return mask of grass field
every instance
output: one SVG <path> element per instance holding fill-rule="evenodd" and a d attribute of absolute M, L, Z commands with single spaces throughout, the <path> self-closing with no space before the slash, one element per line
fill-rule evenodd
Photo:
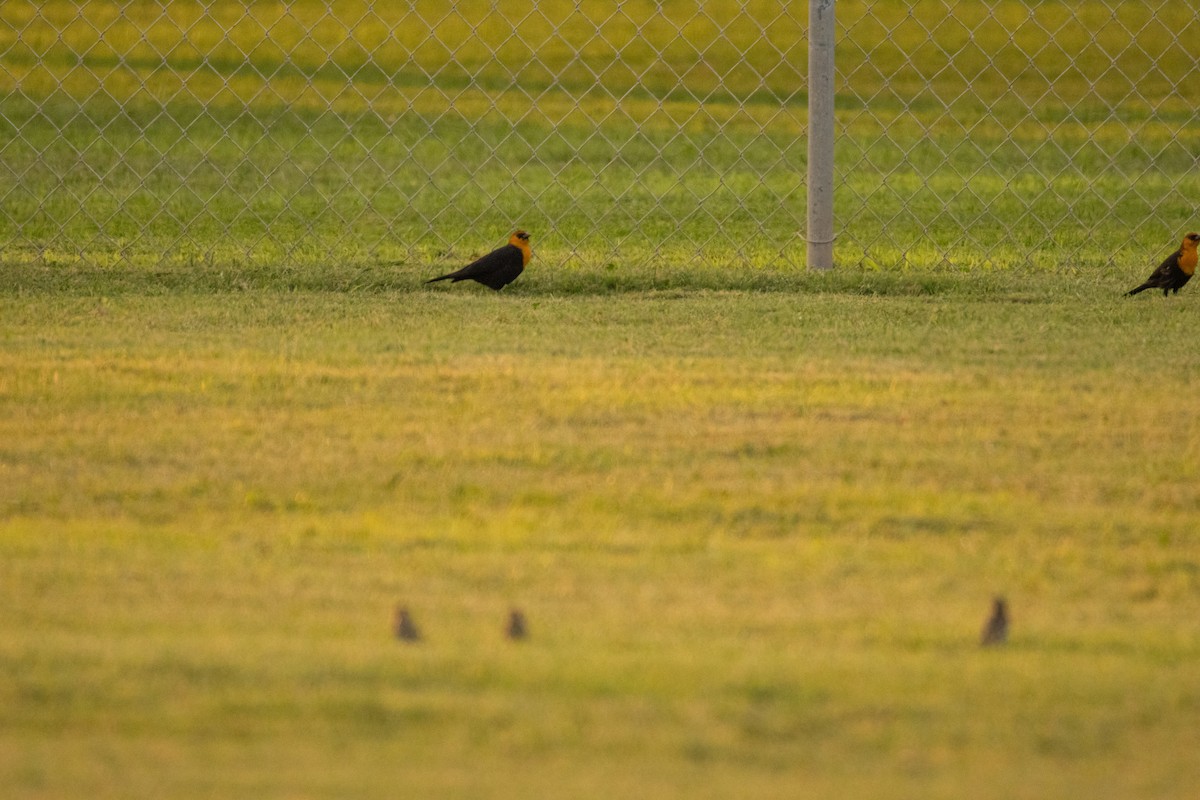
<path fill-rule="evenodd" d="M 0 34 L 0 178 L 7 178 L 0 221 L 0 259 L 7 263 L 230 270 L 251 265 L 324 269 L 329 263 L 452 262 L 519 225 L 535 232 L 541 259 L 560 268 L 594 270 L 609 265 L 794 267 L 804 265 L 806 82 L 806 9 L 779 3 L 515 2 L 500 10 L 493 2 L 339 3 L 334 15 L 326 2 L 230 4 L 1 1 Z M 1192 222 L 1200 134 L 1196 15 L 1181 3 L 960 1 L 911 4 L 839 2 L 837 192 L 837 260 L 870 268 L 1109 268 L 1177 239 Z"/>
<path fill-rule="evenodd" d="M 1196 784 L 1200 587 L 1199 432 L 1187 405 L 1200 367 L 1191 338 L 1194 298 L 1120 300 L 1108 285 L 1044 275 L 1033 284 L 998 274 L 908 283 L 850 271 L 753 289 L 565 290 L 536 270 L 501 297 L 479 291 L 220 289 L 158 291 L 41 286 L 5 293 L 0 373 L 0 602 L 6 610 L 0 642 L 0 779 L 13 797 L 295 797 L 766 796 L 1187 798 Z M 993 592 L 1009 596 L 1015 622 L 1009 647 L 984 653 L 975 642 Z M 389 628 L 394 603 L 408 603 L 427 639 L 410 647 L 392 640 Z M 526 609 L 533 637 L 516 646 L 500 636 L 511 603 Z"/>
<path fill-rule="evenodd" d="M 461 3 L 438 41 L 458 41 L 465 23 L 505 58 L 460 48 L 455 69 L 416 24 L 445 4 L 378 6 L 354 26 L 314 22 L 326 4 L 252 4 L 235 20 L 212 19 L 234 6 L 0 3 L 0 247 L 0 787 L 19 800 L 74 798 L 769 798 L 1189 800 L 1200 783 L 1200 429 L 1190 408 L 1200 373 L 1194 284 L 1175 297 L 1122 298 L 1200 218 L 1182 193 L 1197 174 L 1194 61 L 1161 58 L 1165 42 L 1197 30 L 1191 11 L 1120 3 L 960 4 L 937 25 L 940 49 L 923 49 L 921 28 L 892 7 L 842 2 L 839 268 L 826 275 L 796 269 L 792 203 L 802 203 L 804 97 L 796 90 L 795 20 L 757 29 L 733 14 L 724 43 L 759 71 L 775 47 L 794 63 L 759 82 L 739 71 L 720 92 L 694 43 L 712 40 L 711 25 L 688 27 L 689 47 L 668 46 L 677 23 L 663 11 L 649 29 L 661 49 L 620 51 L 643 81 L 633 88 L 610 47 L 641 5 L 540 3 L 515 50 L 490 3 Z M 506 293 L 420 281 L 500 242 L 515 218 L 535 233 L 535 262 Z M 1009 645 L 984 651 L 976 643 L 993 595 L 1007 595 L 1015 618 Z M 409 606 L 425 640 L 403 645 L 389 631 L 396 603 Z M 527 612 L 532 636 L 516 644 L 501 635 L 511 606 Z M 994 22 L 1031 15 L 1011 38 Z M 730 166 L 714 180 L 695 154 Z M 390 71 L 397 62 L 421 65 L 425 77 Z"/>

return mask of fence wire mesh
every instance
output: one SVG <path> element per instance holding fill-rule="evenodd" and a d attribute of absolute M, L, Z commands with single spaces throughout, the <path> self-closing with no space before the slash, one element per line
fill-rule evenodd
<path fill-rule="evenodd" d="M 839 2 L 841 79 L 838 164 L 839 219 L 846 258 L 887 265 L 895 262 L 1003 265 L 1026 262 L 1052 269 L 1079 262 L 1108 263 L 1127 250 L 1136 263 L 1177 243 L 1185 231 L 1196 226 L 1195 186 L 1200 174 L 1200 48 L 1200 27 L 1193 9 L 1172 2 L 969 2 L 958 0 L 889 3 Z"/>
<path fill-rule="evenodd" d="M 418 2 L 203 3 L 0 0 L 0 259 L 15 263 L 226 265 L 452 260 L 495 245 L 517 224 L 533 231 L 541 264 L 616 269 L 623 264 L 796 264 L 804 261 L 807 5 L 774 0 L 663 3 L 646 0 Z M 1002 0 L 844 1 L 837 4 L 836 260 L 843 264 L 1039 265 L 1048 243 L 1083 260 L 1107 260 L 1124 247 L 1171 240 L 1194 220 L 1193 187 L 1200 176 L 1200 97 L 1195 10 L 1174 2 L 1025 3 Z"/>

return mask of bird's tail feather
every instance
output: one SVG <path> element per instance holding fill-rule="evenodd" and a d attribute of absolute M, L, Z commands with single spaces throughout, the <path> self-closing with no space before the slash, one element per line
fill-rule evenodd
<path fill-rule="evenodd" d="M 1133 296 L 1147 289 L 1152 288 L 1150 283 L 1145 283 L 1125 293 L 1126 297 Z"/>

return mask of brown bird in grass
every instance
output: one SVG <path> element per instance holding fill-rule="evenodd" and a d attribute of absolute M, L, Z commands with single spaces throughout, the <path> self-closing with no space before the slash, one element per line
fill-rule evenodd
<path fill-rule="evenodd" d="M 993 599 L 993 607 L 991 615 L 987 621 L 983 630 L 980 642 L 982 646 L 987 646 L 1004 644 L 1007 640 L 1009 623 L 1007 604 L 1004 598 L 999 596 Z"/>
<path fill-rule="evenodd" d="M 527 624 L 523 613 L 519 610 L 513 609 L 510 614 L 509 621 L 506 630 L 506 636 L 512 640 L 522 640 L 526 638 L 528 634 Z"/>
<path fill-rule="evenodd" d="M 421 635 L 414 623 L 407 608 L 403 606 L 397 606 L 394 618 L 394 633 L 397 638 L 404 641 L 420 641 Z"/>
<path fill-rule="evenodd" d="M 1196 269 L 1198 260 L 1197 247 L 1200 242 L 1200 234 L 1192 232 L 1185 235 L 1180 248 L 1166 258 L 1145 282 L 1125 294 L 1130 297 L 1148 289 L 1162 289 L 1165 298 L 1169 292 L 1177 293 L 1192 277 Z"/>
<path fill-rule="evenodd" d="M 485 255 L 468 265 L 454 272 L 430 279 L 427 283 L 448 280 L 455 282 L 466 280 L 473 280 L 498 291 L 513 281 L 521 274 L 531 258 L 530 235 L 522 230 L 517 230 L 510 236 L 508 244 Z"/>

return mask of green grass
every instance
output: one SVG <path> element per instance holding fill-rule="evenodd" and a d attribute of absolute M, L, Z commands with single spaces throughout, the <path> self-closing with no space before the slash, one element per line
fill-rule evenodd
<path fill-rule="evenodd" d="M 539 255 L 549 265 L 592 270 L 618 260 L 661 268 L 804 265 L 806 11 L 769 2 L 745 4 L 565 3 L 511 4 L 502 16 L 493 3 L 340 4 L 335 17 L 324 3 L 262 4 L 215 9 L 189 2 L 123 9 L 109 2 L 35 4 L 12 0 L 0 4 L 0 161 L 8 186 L 0 219 L 0 257 L 9 263 L 206 269 L 462 258 L 520 225 L 534 232 Z M 1200 91 L 1187 43 L 1200 34 L 1194 13 L 1181 6 L 1101 2 L 1035 4 L 965 0 L 909 13 L 906 5 L 839 3 L 837 260 L 871 268 L 1102 268 L 1161 251 L 1197 222 L 1187 187 L 1197 179 Z"/>
<path fill-rule="evenodd" d="M 1187 797 L 1195 783 L 1200 546 L 1195 533 L 1200 436 L 1187 411 L 1198 359 L 1187 347 L 1194 297 L 1119 299 L 1111 286 L 1076 277 L 948 274 L 908 281 L 849 271 L 737 288 L 650 290 L 564 284 L 535 271 L 505 293 L 384 288 L 287 288 L 276 274 L 251 287 L 45 283 L 20 286 L 0 301 L 0 603 L 8 610 L 0 636 L 0 778 L 12 797 L 256 796 L 677 797 L 834 795 L 884 797 Z M 1006 592 L 1015 611 L 1012 643 L 983 653 L 975 640 L 992 593 Z M 427 640 L 405 647 L 389 636 L 394 603 L 410 605 Z M 518 646 L 500 636 L 510 603 L 526 609 L 534 635 Z"/>
<path fill-rule="evenodd" d="M 681 4 L 506 4 L 524 20 L 517 39 L 489 3 L 350 5 L 323 19 L 324 3 L 223 5 L 0 2 L 0 748 L 0 785 L 11 798 L 573 797 L 1190 798 L 1199 781 L 1200 431 L 1194 421 L 1196 292 L 1122 299 L 1195 221 L 1196 67 L 1169 43 L 1196 39 L 1194 13 L 1130 3 L 966 3 L 919 19 L 897 5 L 839 2 L 839 268 L 826 275 L 801 270 L 804 156 L 803 8 L 761 25 L 708 3 L 709 22 Z M 516 222 L 535 232 L 534 264 L 500 296 L 473 285 L 423 287 L 422 280 L 496 245 Z M 982 652 L 976 639 L 994 593 L 1009 597 L 1015 621 L 1009 646 Z M 427 637 L 412 647 L 391 638 L 391 611 L 404 602 Z M 510 605 L 526 609 L 533 636 L 517 646 L 500 633 Z M 741 53 L 746 61 L 718 80 L 713 66 Z"/>

